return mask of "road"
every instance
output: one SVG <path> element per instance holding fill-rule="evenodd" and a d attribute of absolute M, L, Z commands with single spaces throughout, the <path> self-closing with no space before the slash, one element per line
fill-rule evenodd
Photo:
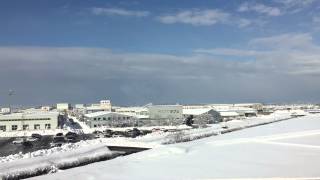
<path fill-rule="evenodd" d="M 32 146 L 25 146 L 21 144 L 14 144 L 11 142 L 17 138 L 0 138 L 0 157 L 5 156 L 7 156 L 13 154 L 22 153 L 26 153 L 36 151 L 42 149 L 49 149 L 50 147 L 50 143 L 52 142 L 53 138 L 53 136 L 51 135 L 44 135 L 46 136 L 42 136 L 41 140 L 32 143 Z M 77 137 L 77 142 L 81 140 L 88 139 L 93 139 L 93 135 L 89 134 L 85 134 L 83 135 L 79 135 L 78 139 Z"/>

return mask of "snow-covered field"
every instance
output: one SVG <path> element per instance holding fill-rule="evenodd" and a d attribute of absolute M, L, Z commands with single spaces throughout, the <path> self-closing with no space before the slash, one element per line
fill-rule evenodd
<path fill-rule="evenodd" d="M 231 129 L 237 129 L 279 120 L 289 118 L 291 113 L 286 111 L 284 112 L 278 112 L 271 115 L 249 118 L 242 120 L 235 120 L 227 122 L 224 124 L 217 124 L 211 125 L 207 128 L 191 129 L 183 127 L 185 126 L 175 127 L 165 127 L 168 129 L 172 129 L 176 128 L 181 130 L 178 132 L 163 132 L 161 131 L 152 133 L 141 137 L 134 138 L 126 138 L 122 137 L 114 138 L 103 138 L 92 140 L 83 141 L 73 144 L 68 144 L 64 145 L 60 148 L 54 148 L 32 152 L 33 153 L 21 154 L 21 153 L 0 158 L 0 172 L 5 173 L 10 173 L 14 171 L 20 171 L 21 167 L 28 166 L 28 162 L 33 162 L 36 158 L 42 168 L 43 163 L 47 165 L 49 160 L 51 163 L 51 158 L 57 155 L 65 157 L 68 157 L 68 154 L 86 149 L 88 152 L 91 148 L 91 153 L 95 152 L 95 150 L 100 151 L 95 147 L 100 146 L 122 146 L 135 147 L 152 148 L 161 150 L 171 146 L 165 146 L 162 144 L 171 144 L 177 142 L 182 142 L 220 134 Z M 31 166 L 27 168 L 30 172 L 30 168 L 37 169 L 37 166 Z M 227 130 L 221 127 L 225 125 L 229 127 Z M 173 148 L 174 152 L 178 148 Z M 224 135 L 220 137 L 226 136 Z"/>
<path fill-rule="evenodd" d="M 33 179 L 192 179 L 233 178 L 273 178 L 277 177 L 286 178 L 313 178 L 320 177 L 319 164 L 320 166 L 320 144 L 318 140 L 320 137 L 320 115 L 310 115 L 280 122 L 233 132 L 219 136 L 214 136 L 194 141 L 155 147 L 151 150 L 107 161 L 91 164 L 84 167 L 75 168 L 43 176 L 35 177 Z"/>

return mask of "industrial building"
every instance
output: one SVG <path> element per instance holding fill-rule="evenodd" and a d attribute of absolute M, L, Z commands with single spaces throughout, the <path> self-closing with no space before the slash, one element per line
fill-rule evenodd
<path fill-rule="evenodd" d="M 137 117 L 139 119 L 148 119 L 149 117 L 149 113 L 148 108 L 144 107 L 113 107 L 114 111 L 120 113 L 128 115 Z"/>
<path fill-rule="evenodd" d="M 52 129 L 56 129 L 58 125 L 58 123 L 59 113 L 55 112 L 45 112 L 41 113 L 16 113 L 4 115 L 0 115 L 0 131 L 11 131 L 30 130 L 39 130 Z"/>
<path fill-rule="evenodd" d="M 181 105 L 150 105 L 152 106 L 148 106 L 149 116 L 150 119 L 165 120 L 171 120 L 182 119 L 183 117 L 182 113 L 183 109 L 183 106 Z"/>
<path fill-rule="evenodd" d="M 100 103 L 95 104 L 91 104 L 90 106 L 85 107 L 85 110 L 87 114 L 92 113 L 98 112 L 101 111 L 106 111 L 110 112 L 112 111 L 112 107 L 111 102 L 110 100 L 101 100 Z"/>
<path fill-rule="evenodd" d="M 60 111 L 66 111 L 70 110 L 71 106 L 69 103 L 58 103 L 56 106 L 57 110 Z"/>
<path fill-rule="evenodd" d="M 87 114 L 84 115 L 84 119 L 87 125 L 93 128 L 105 126 L 114 127 L 121 127 L 134 126 L 136 122 L 136 118 L 133 116 L 131 116 L 119 113 L 113 112 L 103 111 L 99 111 L 101 112 L 98 112 Z"/>

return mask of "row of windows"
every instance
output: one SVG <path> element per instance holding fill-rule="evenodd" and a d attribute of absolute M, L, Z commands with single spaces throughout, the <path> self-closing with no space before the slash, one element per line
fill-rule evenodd
<path fill-rule="evenodd" d="M 119 117 L 114 117 L 110 118 L 112 117 L 105 118 L 107 117 L 99 118 L 101 117 L 97 118 L 93 118 L 93 120 L 112 120 L 110 119 L 115 120 L 121 120 L 121 119 L 125 120 L 129 120 L 131 118 L 128 116 L 126 117 L 121 117 L 123 118 Z"/>
<path fill-rule="evenodd" d="M 45 120 L 50 120 L 50 118 L 31 118 L 29 119 L 0 119 L 0 121 L 30 121 Z"/>
<path fill-rule="evenodd" d="M 159 113 L 180 113 L 180 111 L 178 110 L 158 110 Z"/>
<path fill-rule="evenodd" d="M 0 131 L 5 131 L 7 130 L 7 126 L 3 125 L 0 125 Z M 14 131 L 18 130 L 18 125 L 11 125 L 11 130 Z M 24 124 L 22 127 L 22 130 L 29 130 L 29 126 L 28 124 Z M 36 130 L 40 129 L 41 125 L 40 127 L 40 124 L 34 124 L 34 129 Z M 45 129 L 51 129 L 51 124 L 45 124 Z"/>

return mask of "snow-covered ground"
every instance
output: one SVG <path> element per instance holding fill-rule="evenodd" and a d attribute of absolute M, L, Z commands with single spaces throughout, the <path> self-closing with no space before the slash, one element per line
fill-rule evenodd
<path fill-rule="evenodd" d="M 15 137 L 30 136 L 35 133 L 43 135 L 54 135 L 58 133 L 64 133 L 64 134 L 68 132 L 68 130 L 64 129 L 56 129 L 52 130 L 36 130 L 24 131 L 20 131 L 4 132 L 0 132 L 0 137 Z"/>
<path fill-rule="evenodd" d="M 320 177 L 319 164 L 320 166 L 320 145 L 319 141 L 320 135 L 320 115 L 309 115 L 304 117 L 296 118 L 290 120 L 242 130 L 233 132 L 219 136 L 214 136 L 194 141 L 155 147 L 151 150 L 107 161 L 91 164 L 84 167 L 75 168 L 43 176 L 35 177 L 32 179 L 192 179 L 233 178 L 273 178 L 277 177 L 286 178 L 314 178 Z"/>
<path fill-rule="evenodd" d="M 73 144 L 68 144 L 67 147 L 62 147 L 57 150 L 43 150 L 36 153 L 29 153 L 28 155 L 33 158 L 24 158 L 17 161 L 10 162 L 4 163 L 0 163 L 0 177 L 5 178 L 15 178 L 23 176 L 35 175 L 41 172 L 55 172 L 59 169 L 64 168 L 88 162 L 88 158 L 91 161 L 98 160 L 104 158 L 111 158 L 116 156 L 117 152 L 113 152 L 108 149 L 105 145 L 101 144 L 97 144 L 85 146 L 78 148 Z"/>
<path fill-rule="evenodd" d="M 243 120 L 235 120 L 227 122 L 224 124 L 217 124 L 211 125 L 207 128 L 191 129 L 184 127 L 186 126 L 172 127 L 165 127 L 168 129 L 181 129 L 177 132 L 164 132 L 160 131 L 145 135 L 145 136 L 134 138 L 126 138 L 122 137 L 114 138 L 103 138 L 92 140 L 83 141 L 73 144 L 67 144 L 59 148 L 53 148 L 45 150 L 41 150 L 30 153 L 24 154 L 17 154 L 4 157 L 0 157 L 0 172 L 5 172 L 7 173 L 13 171 L 13 169 L 8 169 L 5 167 L 15 167 L 19 169 L 21 167 L 26 166 L 28 161 L 33 162 L 34 159 L 38 159 L 40 162 L 42 158 L 42 163 L 48 162 L 48 158 L 53 157 L 58 154 L 62 156 L 65 154 L 66 156 L 70 153 L 78 151 L 85 149 L 89 150 L 92 148 L 91 152 L 95 152 L 95 146 L 119 146 L 138 147 L 160 149 L 165 145 L 162 144 L 171 144 L 171 143 L 187 141 L 220 134 L 226 130 L 221 127 L 225 125 L 229 127 L 227 130 L 241 128 L 243 128 L 254 125 L 266 123 L 288 118 L 290 117 L 290 112 L 284 111 L 286 112 L 278 112 L 271 115 L 248 118 Z M 34 166 L 31 167 L 35 168 Z"/>

